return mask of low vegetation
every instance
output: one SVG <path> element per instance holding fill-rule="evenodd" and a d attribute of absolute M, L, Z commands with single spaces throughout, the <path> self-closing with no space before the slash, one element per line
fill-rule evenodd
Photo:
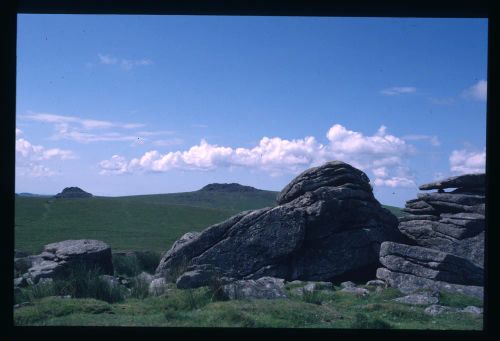
<path fill-rule="evenodd" d="M 401 295 L 399 291 L 389 288 L 377 293 L 372 287 L 370 295 L 363 297 L 343 292 L 337 287 L 332 290 L 320 290 L 300 295 L 290 284 L 286 288 L 289 298 L 285 299 L 265 300 L 250 299 L 228 300 L 221 293 L 221 284 L 215 280 L 211 286 L 194 289 L 181 290 L 172 285 L 166 293 L 160 296 L 149 296 L 145 282 L 131 280 L 131 288 L 127 295 L 122 292 L 116 296 L 109 295 L 109 291 L 92 283 L 98 278 L 97 273 L 89 272 L 86 277 L 79 273 L 64 281 L 56 281 L 22 290 L 25 296 L 16 298 L 28 300 L 23 306 L 14 309 L 14 320 L 16 325 L 74 326 L 120 326 L 209 327 L 240 327 L 321 328 L 392 329 L 464 329 L 480 330 L 482 326 L 482 317 L 464 313 L 446 313 L 436 316 L 431 316 L 424 313 L 424 307 L 409 306 L 390 300 Z M 457 306 L 473 303 L 466 296 L 455 294 L 447 294 L 445 300 Z M 72 298 L 66 298 L 61 294 L 75 294 Z M 84 283 L 76 286 L 77 279 Z"/>

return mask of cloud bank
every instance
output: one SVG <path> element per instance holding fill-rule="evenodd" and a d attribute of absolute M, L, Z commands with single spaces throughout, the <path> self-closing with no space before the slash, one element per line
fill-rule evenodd
<path fill-rule="evenodd" d="M 117 58 L 110 55 L 98 54 L 99 61 L 101 64 L 108 65 L 119 65 L 122 69 L 127 70 L 129 70 L 137 66 L 145 66 L 153 64 L 151 60 L 143 58 L 144 59 L 134 59 L 136 60 Z"/>
<path fill-rule="evenodd" d="M 405 87 L 394 87 L 383 89 L 380 93 L 387 96 L 392 96 L 397 95 L 411 93 L 415 93 L 417 88 L 413 87 L 403 86 Z"/>
<path fill-rule="evenodd" d="M 223 168 L 239 167 L 266 172 L 273 176 L 289 173 L 295 174 L 309 167 L 318 165 L 331 160 L 341 160 L 349 163 L 356 167 L 372 173 L 375 177 L 374 184 L 381 186 L 399 187 L 397 186 L 411 187 L 415 184 L 405 165 L 407 157 L 414 153 L 414 148 L 406 143 L 404 139 L 388 134 L 386 126 L 381 126 L 373 136 L 366 136 L 361 133 L 350 130 L 341 125 L 335 124 L 327 131 L 326 136 L 328 143 L 322 145 L 315 137 L 307 136 L 301 139 L 294 139 L 290 140 L 277 137 L 263 137 L 256 146 L 249 148 L 221 146 L 209 143 L 204 140 L 186 150 L 181 150 L 162 153 L 156 150 L 148 151 L 139 157 L 129 160 L 119 155 L 113 155 L 110 159 L 101 161 L 99 165 L 101 174 L 119 174 L 143 172 L 166 172 L 173 169 L 177 169 L 189 171 L 207 171 Z"/>

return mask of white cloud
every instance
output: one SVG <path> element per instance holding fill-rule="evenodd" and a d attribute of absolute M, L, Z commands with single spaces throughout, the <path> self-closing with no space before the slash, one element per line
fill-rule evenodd
<path fill-rule="evenodd" d="M 449 158 L 450 166 L 450 170 L 455 173 L 461 174 L 474 173 L 485 173 L 486 154 L 485 150 L 478 152 L 463 149 L 461 150 L 454 150 L 451 154 Z"/>
<path fill-rule="evenodd" d="M 132 60 L 130 59 L 121 59 L 114 57 L 110 55 L 98 54 L 99 61 L 101 64 L 110 65 L 118 65 L 122 68 L 126 70 L 129 70 L 136 66 L 144 66 L 151 65 L 152 61 L 148 59 L 143 58 L 143 59 Z"/>
<path fill-rule="evenodd" d="M 287 173 L 295 174 L 309 167 L 319 165 L 330 160 L 341 160 L 366 171 L 371 171 L 376 178 L 375 184 L 389 186 L 408 186 L 414 183 L 404 166 L 405 158 L 413 154 L 414 148 L 402 139 L 392 135 L 388 134 L 385 126 L 381 126 L 374 136 L 365 136 L 361 133 L 349 130 L 338 124 L 331 127 L 326 134 L 328 144 L 321 144 L 314 137 L 308 136 L 304 138 L 288 140 L 277 137 L 263 137 L 258 144 L 252 148 L 235 148 L 210 144 L 204 140 L 197 145 L 183 151 L 174 151 L 163 154 L 155 150 L 150 151 L 139 157 L 126 162 L 123 157 L 115 155 L 109 160 L 101 161 L 102 174 L 119 174 L 149 171 L 156 172 L 164 172 L 173 169 L 205 171 L 221 168 L 241 167 L 265 171 L 272 175 Z M 115 164 L 119 160 L 119 166 L 110 166 Z"/>
<path fill-rule="evenodd" d="M 483 101 L 486 101 L 487 97 L 487 81 L 485 80 L 481 80 L 469 88 L 463 91 L 463 96 L 466 98 Z"/>
<path fill-rule="evenodd" d="M 384 89 L 380 92 L 381 94 L 390 96 L 404 94 L 417 92 L 415 87 L 411 87 L 405 86 L 403 87 L 393 87 Z"/>
<path fill-rule="evenodd" d="M 41 163 L 42 162 L 53 159 L 67 160 L 76 158 L 76 155 L 71 151 L 58 148 L 47 148 L 43 146 L 33 144 L 24 138 L 16 138 L 16 175 L 37 177 L 54 175 L 57 174 Z M 16 128 L 16 137 L 22 134 L 21 130 Z"/>
<path fill-rule="evenodd" d="M 178 138 L 175 138 L 171 139 L 162 139 L 153 141 L 153 143 L 155 146 L 164 147 L 183 144 L 181 143 L 185 142 L 182 139 Z"/>
<path fill-rule="evenodd" d="M 131 132 L 129 131 L 144 127 L 145 125 L 141 123 L 125 123 L 83 118 L 72 116 L 67 116 L 44 113 L 31 113 L 22 116 L 20 118 L 39 122 L 52 124 L 56 133 L 51 138 L 54 140 L 65 139 L 83 143 L 97 142 L 124 141 L 133 142 L 134 145 L 140 141 L 144 143 L 147 136 L 166 135 L 174 134 L 174 132 L 168 131 L 147 131 Z M 114 131 L 108 131 L 111 129 L 122 129 L 128 131 L 125 133 Z"/>
<path fill-rule="evenodd" d="M 441 143 L 440 142 L 437 136 L 423 135 L 414 134 L 410 135 L 406 135 L 401 138 L 408 141 L 427 141 L 433 146 L 440 146 Z"/>

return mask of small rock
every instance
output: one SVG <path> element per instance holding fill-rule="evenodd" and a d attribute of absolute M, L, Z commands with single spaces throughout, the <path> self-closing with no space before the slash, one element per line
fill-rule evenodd
<path fill-rule="evenodd" d="M 286 298 L 287 296 L 284 290 L 284 280 L 282 279 L 270 277 L 263 277 L 256 280 L 240 280 L 223 286 L 223 293 L 230 299 L 254 298 L 261 299 L 269 299 Z"/>
<path fill-rule="evenodd" d="M 351 281 L 344 281 L 346 282 L 342 282 L 340 285 L 342 288 L 355 287 L 355 283 L 354 283 Z"/>
<path fill-rule="evenodd" d="M 157 278 L 152 280 L 149 286 L 149 293 L 152 295 L 158 296 L 168 291 L 168 287 L 165 278 L 161 277 L 162 278 Z"/>
<path fill-rule="evenodd" d="M 28 286 L 28 283 L 25 277 L 19 277 L 14 279 L 14 287 L 24 287 Z"/>
<path fill-rule="evenodd" d="M 392 300 L 394 301 L 405 304 L 414 305 L 423 305 L 436 304 L 439 302 L 439 298 L 437 294 L 425 293 L 418 293 L 416 294 L 412 294 L 394 299 Z"/>
<path fill-rule="evenodd" d="M 144 272 L 141 272 L 140 274 L 136 276 L 136 279 L 144 282 L 148 284 L 149 285 L 153 280 L 153 276 L 148 273 Z"/>
<path fill-rule="evenodd" d="M 433 316 L 439 315 L 445 312 L 452 312 L 456 311 L 456 309 L 449 307 L 436 304 L 433 304 L 425 309 L 424 312 L 426 314 Z"/>
<path fill-rule="evenodd" d="M 16 304 L 12 307 L 15 309 L 21 308 L 21 307 L 33 305 L 33 303 L 29 302 L 21 302 L 23 303 Z"/>
<path fill-rule="evenodd" d="M 345 287 L 339 291 L 350 293 L 359 296 L 365 296 L 369 295 L 369 290 L 365 289 L 366 288 L 350 287 Z"/>
<path fill-rule="evenodd" d="M 384 288 L 387 287 L 387 283 L 385 281 L 381 280 L 371 280 L 367 282 L 366 285 L 367 286 L 384 287 Z"/>
<path fill-rule="evenodd" d="M 483 308 L 478 307 L 474 306 L 468 306 L 459 311 L 461 312 L 472 313 L 470 314 L 478 315 L 483 314 Z"/>

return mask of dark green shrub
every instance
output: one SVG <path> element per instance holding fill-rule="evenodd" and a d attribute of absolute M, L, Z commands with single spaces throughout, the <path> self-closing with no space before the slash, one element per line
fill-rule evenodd
<path fill-rule="evenodd" d="M 135 254 L 142 272 L 143 271 L 150 273 L 154 273 L 160 262 L 162 255 L 161 253 L 157 252 L 147 251 L 143 251 L 145 252 L 138 252 Z"/>
<path fill-rule="evenodd" d="M 112 259 L 115 272 L 115 274 L 125 276 L 132 277 L 138 275 L 141 271 L 141 264 L 137 256 L 133 254 L 114 254 Z"/>

